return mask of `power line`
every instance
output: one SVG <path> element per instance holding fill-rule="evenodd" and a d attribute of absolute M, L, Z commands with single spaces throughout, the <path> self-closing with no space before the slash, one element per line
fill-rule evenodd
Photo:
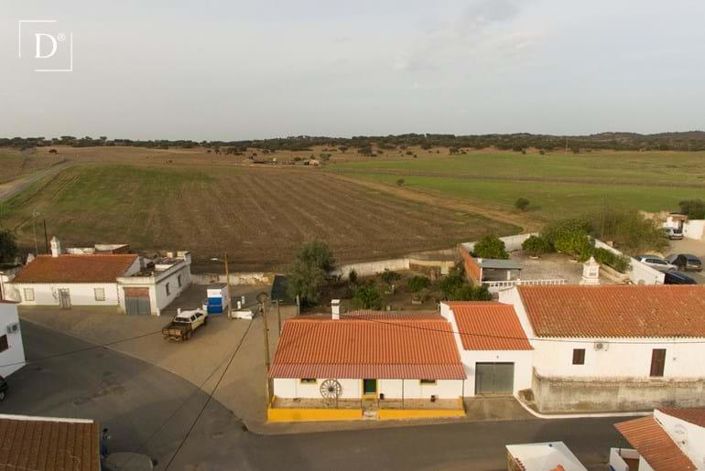
<path fill-rule="evenodd" d="M 184 438 L 180 443 L 176 450 L 167 464 L 165 468 L 165 471 L 169 469 L 174 460 L 178 455 L 184 445 L 190 436 L 194 429 L 210 402 L 228 370 L 232 362 L 239 351 L 251 327 L 252 322 L 250 322 L 247 329 L 240 340 L 229 359 L 227 364 L 210 394 L 192 424 Z"/>
<path fill-rule="evenodd" d="M 448 329 L 448 330 L 419 326 L 408 323 L 389 322 L 362 316 L 352 316 L 343 314 L 340 319 L 363 321 L 367 321 L 395 327 L 399 327 L 453 334 L 482 338 L 506 340 L 524 340 L 551 343 L 577 343 L 594 344 L 596 340 L 586 340 L 579 338 L 552 338 L 508 336 L 485 334 L 466 332 L 458 330 Z M 635 341 L 609 340 L 611 337 L 593 337 L 596 338 L 605 338 L 604 343 L 617 344 L 634 345 L 671 344 L 675 343 L 682 344 L 705 344 L 705 340 L 688 340 L 680 341 L 679 338 L 693 338 L 691 337 L 673 337 L 674 340 L 660 341 L 656 340 L 652 341 Z"/>

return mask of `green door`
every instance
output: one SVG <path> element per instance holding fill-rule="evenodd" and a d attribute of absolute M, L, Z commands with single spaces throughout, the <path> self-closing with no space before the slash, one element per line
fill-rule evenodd
<path fill-rule="evenodd" d="M 480 395 L 486 394 L 503 395 L 511 395 L 513 391 L 514 363 L 476 363 L 475 382 L 475 394 Z"/>
<path fill-rule="evenodd" d="M 377 391 L 377 380 L 375 379 L 363 379 L 363 394 L 366 395 L 376 395 Z"/>

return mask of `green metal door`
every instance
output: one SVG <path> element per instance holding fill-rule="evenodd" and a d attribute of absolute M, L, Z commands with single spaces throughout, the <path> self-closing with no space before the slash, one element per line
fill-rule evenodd
<path fill-rule="evenodd" d="M 366 395 L 375 395 L 377 391 L 377 380 L 375 379 L 363 379 L 363 394 Z"/>
<path fill-rule="evenodd" d="M 475 382 L 475 395 L 489 394 L 498 395 L 511 395 L 513 391 L 514 363 L 476 363 Z"/>

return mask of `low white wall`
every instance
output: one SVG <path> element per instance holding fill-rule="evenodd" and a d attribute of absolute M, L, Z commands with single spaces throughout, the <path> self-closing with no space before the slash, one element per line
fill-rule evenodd
<path fill-rule="evenodd" d="M 240 285 L 251 285 L 270 284 L 273 282 L 275 274 L 273 273 L 257 272 L 235 272 L 229 274 L 230 282 L 231 286 Z M 218 283 L 226 283 L 226 279 L 225 274 L 207 273 L 201 274 L 192 274 L 191 276 L 193 284 L 204 285 L 208 285 Z"/>
<path fill-rule="evenodd" d="M 533 235 L 539 236 L 539 232 L 533 232 L 531 233 L 526 233 L 503 237 L 498 238 L 505 243 L 505 249 L 509 252 L 520 250 L 522 247 L 523 242 Z M 460 244 L 471 253 L 476 243 L 476 241 L 471 242 L 467 242 Z"/>
<path fill-rule="evenodd" d="M 7 333 L 7 327 L 12 324 L 19 323 L 19 319 L 16 304 L 0 303 L 0 336 L 7 335 L 8 349 L 0 353 L 0 376 L 7 377 L 25 365 L 25 358 L 21 328 L 15 333 Z"/>
<path fill-rule="evenodd" d="M 698 240 L 702 240 L 705 236 L 705 220 L 688 220 L 683 227 L 683 233 L 684 237 L 691 239 Z"/>
<path fill-rule="evenodd" d="M 382 273 L 386 270 L 394 271 L 401 270 L 409 270 L 410 262 L 409 258 L 399 258 L 397 259 L 391 259 L 368 262 L 355 263 L 342 265 L 334 270 L 331 274 L 335 276 L 339 276 L 343 279 L 347 279 L 349 274 L 354 269 L 358 276 L 371 276 Z"/>
<path fill-rule="evenodd" d="M 629 257 L 631 268 L 628 273 L 629 279 L 635 284 L 644 284 L 648 285 L 663 284 L 665 279 L 665 274 L 639 261 L 632 257 Z M 600 240 L 595 239 L 595 248 L 602 248 L 620 256 L 624 255 L 623 253 Z"/>
<path fill-rule="evenodd" d="M 68 289 L 72 306 L 116 306 L 120 304 L 117 283 L 50 283 L 46 284 L 40 283 L 12 283 L 5 286 L 10 287 L 14 290 L 11 298 L 8 291 L 8 298 L 19 302 L 23 305 L 33 305 L 56 306 L 60 305 L 58 293 L 60 289 Z M 95 299 L 95 288 L 103 288 L 105 295 L 105 301 L 99 301 Z M 26 301 L 24 288 L 29 288 L 34 290 L 34 301 Z"/>

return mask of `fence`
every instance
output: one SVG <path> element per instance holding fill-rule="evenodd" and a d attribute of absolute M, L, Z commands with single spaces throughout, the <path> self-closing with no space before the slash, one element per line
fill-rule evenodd
<path fill-rule="evenodd" d="M 563 285 L 568 282 L 564 279 L 561 278 L 557 279 L 536 279 L 524 280 L 518 279 L 514 280 L 488 281 L 483 282 L 483 285 L 485 285 L 491 293 L 495 293 L 516 286 L 522 285 L 527 286 L 550 285 Z"/>

